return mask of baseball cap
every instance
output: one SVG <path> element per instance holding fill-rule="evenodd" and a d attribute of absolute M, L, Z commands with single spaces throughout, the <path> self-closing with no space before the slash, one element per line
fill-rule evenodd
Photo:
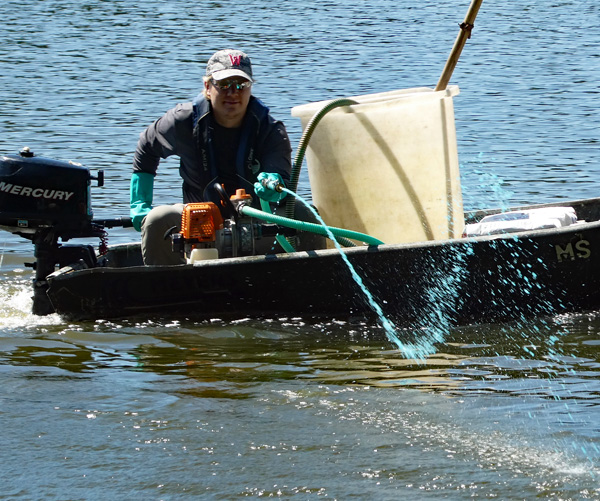
<path fill-rule="evenodd" d="M 243 52 L 238 50 L 229 49 L 216 52 L 208 61 L 206 71 L 206 76 L 209 76 L 215 80 L 220 80 L 234 76 L 240 76 L 252 82 L 252 67 L 250 58 Z"/>

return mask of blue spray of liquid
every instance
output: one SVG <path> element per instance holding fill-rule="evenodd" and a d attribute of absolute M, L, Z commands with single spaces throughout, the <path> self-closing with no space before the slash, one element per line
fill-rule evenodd
<path fill-rule="evenodd" d="M 290 190 L 282 187 L 283 191 L 295 197 L 300 201 L 309 209 L 324 228 L 328 236 L 333 242 L 350 271 L 353 278 L 365 296 L 372 310 L 378 315 L 379 321 L 385 332 L 389 340 L 397 346 L 400 351 L 408 358 L 421 359 L 435 352 L 434 346 L 430 343 L 423 343 L 423 345 L 418 345 L 411 343 L 405 343 L 400 340 L 396 334 L 397 329 L 393 322 L 386 317 L 382 309 L 364 283 L 362 279 L 353 266 L 333 234 L 317 212 L 304 198 Z"/>

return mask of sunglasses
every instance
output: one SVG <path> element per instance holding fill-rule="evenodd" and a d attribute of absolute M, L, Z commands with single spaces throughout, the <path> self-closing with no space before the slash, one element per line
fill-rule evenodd
<path fill-rule="evenodd" d="M 211 79 L 211 83 L 220 91 L 227 91 L 231 89 L 236 91 L 240 91 L 251 87 L 252 82 L 248 81 L 241 82 L 231 81 L 216 81 Z"/>

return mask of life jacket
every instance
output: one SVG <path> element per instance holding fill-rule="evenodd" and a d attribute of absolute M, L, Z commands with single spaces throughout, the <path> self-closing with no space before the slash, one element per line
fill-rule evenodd
<path fill-rule="evenodd" d="M 236 155 L 235 170 L 240 182 L 240 186 L 250 191 L 260 167 L 256 158 L 256 144 L 260 145 L 260 136 L 269 132 L 268 124 L 269 108 L 256 98 L 251 95 L 247 112 L 242 125 L 238 150 Z M 210 116 L 211 106 L 202 93 L 193 100 L 192 120 L 193 134 L 197 149 L 198 167 L 203 187 L 187 178 L 183 177 L 192 189 L 202 190 L 202 198 L 206 201 L 215 199 L 212 187 L 213 183 L 217 181 L 219 176 L 213 142 L 210 131 L 210 122 L 214 119 Z"/>

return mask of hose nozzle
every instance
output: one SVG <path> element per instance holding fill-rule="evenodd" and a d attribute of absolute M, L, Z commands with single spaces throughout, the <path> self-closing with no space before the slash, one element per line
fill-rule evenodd
<path fill-rule="evenodd" d="M 275 191 L 280 193 L 284 191 L 283 190 L 284 186 L 275 179 L 270 179 L 266 178 L 261 181 L 262 186 L 266 188 L 267 189 Z"/>
<path fill-rule="evenodd" d="M 260 198 L 269 202 L 277 202 L 283 199 L 286 195 L 284 182 L 280 175 L 276 173 L 267 173 L 261 172 L 257 177 L 257 182 L 254 184 L 255 192 Z"/>

